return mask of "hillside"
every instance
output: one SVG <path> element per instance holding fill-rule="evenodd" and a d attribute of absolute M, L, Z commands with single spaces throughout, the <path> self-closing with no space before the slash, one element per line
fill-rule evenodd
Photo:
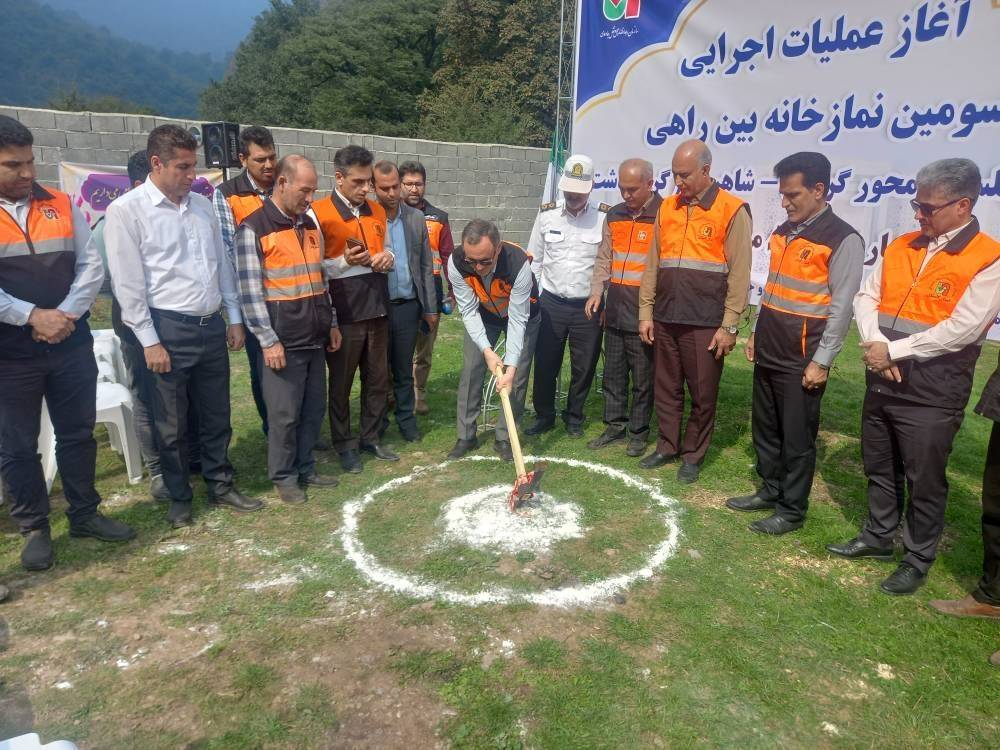
<path fill-rule="evenodd" d="M 85 22 L 74 14 L 53 9 L 34 0 L 0 0 L 0 16 L 4 21 L 4 44 L 0 46 L 0 102 L 28 106 L 43 106 L 59 95 L 74 90 L 86 98 L 113 97 L 147 106 L 159 113 L 172 116 L 195 116 L 199 94 L 209 81 L 223 75 L 223 64 L 213 61 L 207 54 L 195 56 L 162 50 L 124 40 Z"/>

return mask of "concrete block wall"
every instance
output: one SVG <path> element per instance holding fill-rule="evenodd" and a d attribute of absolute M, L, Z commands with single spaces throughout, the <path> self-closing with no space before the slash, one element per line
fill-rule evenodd
<path fill-rule="evenodd" d="M 489 144 L 452 143 L 315 130 L 301 130 L 272 127 L 279 154 L 301 153 L 315 162 L 320 175 L 321 195 L 332 190 L 334 177 L 333 158 L 337 149 L 348 144 L 360 144 L 372 151 L 377 159 L 419 160 L 428 172 L 428 200 L 449 213 L 456 242 L 466 222 L 475 217 L 496 221 L 506 239 L 526 245 L 542 194 L 549 154 L 546 149 Z M 72 112 L 0 106 L 0 114 L 14 117 L 32 130 L 35 140 L 35 155 L 39 182 L 58 187 L 58 164 L 62 161 L 99 165 L 125 165 L 130 154 L 145 147 L 148 132 L 157 125 L 174 122 L 186 128 L 201 122 L 147 116 L 107 113 Z"/>

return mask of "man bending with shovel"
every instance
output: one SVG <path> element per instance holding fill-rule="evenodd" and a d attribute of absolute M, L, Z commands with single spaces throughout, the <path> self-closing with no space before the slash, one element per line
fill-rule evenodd
<path fill-rule="evenodd" d="M 508 391 L 515 421 L 522 414 L 539 325 L 538 291 L 530 266 L 530 257 L 516 244 L 501 241 L 499 230 L 492 222 L 475 218 L 464 227 L 461 244 L 450 257 L 446 271 L 465 325 L 463 361 L 457 400 L 457 424 L 458 440 L 447 457 L 457 459 L 478 447 L 477 420 L 481 405 L 484 377 L 507 365 L 497 382 L 497 392 Z M 494 450 L 505 461 L 514 461 L 509 430 L 516 432 L 502 411 L 496 425 Z M 493 351 L 502 332 L 507 332 L 503 359 Z"/>

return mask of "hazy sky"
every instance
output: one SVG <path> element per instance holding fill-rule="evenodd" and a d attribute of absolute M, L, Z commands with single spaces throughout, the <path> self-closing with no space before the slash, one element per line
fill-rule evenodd
<path fill-rule="evenodd" d="M 271 4 L 268 0 L 39 0 L 55 9 L 70 9 L 92 25 L 106 27 L 112 34 L 159 48 L 200 53 L 206 52 L 219 59 L 232 52 L 250 29 L 255 16 Z"/>

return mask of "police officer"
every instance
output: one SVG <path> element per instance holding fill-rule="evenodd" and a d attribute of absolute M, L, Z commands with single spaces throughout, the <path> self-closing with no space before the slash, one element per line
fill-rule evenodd
<path fill-rule="evenodd" d="M 11 504 L 10 513 L 25 539 L 20 559 L 27 570 L 47 570 L 54 562 L 49 521 L 49 498 L 37 449 L 43 397 L 47 403 L 56 438 L 56 459 L 69 509 L 69 534 L 75 537 L 92 537 L 106 541 L 124 541 L 136 535 L 130 527 L 97 513 L 101 499 L 94 486 L 97 447 L 95 438 L 97 367 L 87 317 L 104 279 L 101 257 L 90 239 L 89 226 L 66 194 L 35 183 L 33 135 L 15 119 L 0 115 L 0 475 Z"/>
<path fill-rule="evenodd" d="M 641 456 L 646 447 L 653 404 L 653 347 L 640 339 L 638 332 L 639 288 L 649 248 L 653 239 L 653 225 L 662 199 L 654 189 L 653 164 L 643 159 L 628 159 L 618 167 L 618 184 L 623 200 L 609 211 L 591 282 L 591 296 L 586 305 L 587 317 L 598 316 L 606 290 L 604 346 L 605 363 L 602 387 L 605 401 L 604 418 L 606 429 L 601 435 L 588 443 L 588 448 L 597 449 L 627 438 L 626 454 L 633 457 Z M 629 374 L 632 380 L 632 403 L 629 407 Z"/>
<path fill-rule="evenodd" d="M 526 252 L 532 259 L 532 269 L 541 290 L 541 320 L 539 334 L 540 347 L 536 347 L 533 403 L 536 414 L 535 422 L 524 431 L 528 435 L 543 434 L 554 427 L 557 384 L 567 341 L 570 349 L 570 379 L 565 410 L 562 414 L 568 436 L 579 437 L 583 435 L 584 407 L 600 356 L 602 332 L 600 318 L 586 312 L 597 251 L 602 239 L 608 205 L 591 203 L 590 197 L 593 187 L 593 164 L 591 159 L 581 154 L 568 157 L 558 185 L 564 196 L 561 200 L 543 205 L 536 219 Z"/>
<path fill-rule="evenodd" d="M 943 530 L 948 488 L 946 469 L 953 441 L 963 419 L 983 338 L 1000 310 L 1000 243 L 982 231 L 972 211 L 982 188 L 981 174 L 974 161 L 952 158 L 933 162 L 916 173 L 916 197 L 911 203 L 921 230 L 904 234 L 892 242 L 863 284 L 853 306 L 864 351 L 868 385 L 862 412 L 862 454 L 868 482 L 869 516 L 858 536 L 846 543 L 828 545 L 829 552 L 850 559 L 869 557 L 886 561 L 894 560 L 894 537 L 903 513 L 905 494 L 910 494 L 902 537 L 905 554 L 899 567 L 880 584 L 885 594 L 910 595 L 926 581 Z"/>
<path fill-rule="evenodd" d="M 821 402 L 830 369 L 848 331 L 853 315 L 852 302 L 861 282 L 865 248 L 863 240 L 854 228 L 836 216 L 826 201 L 831 175 L 830 160 L 816 152 L 799 152 L 783 159 L 773 168 L 788 218 L 770 237 L 770 269 L 755 327 L 746 346 L 746 358 L 755 363 L 752 408 L 753 441 L 763 487 L 752 495 L 727 499 L 726 506 L 739 511 L 772 510 L 774 515 L 750 523 L 750 530 L 778 536 L 803 526 L 814 474 Z"/>

